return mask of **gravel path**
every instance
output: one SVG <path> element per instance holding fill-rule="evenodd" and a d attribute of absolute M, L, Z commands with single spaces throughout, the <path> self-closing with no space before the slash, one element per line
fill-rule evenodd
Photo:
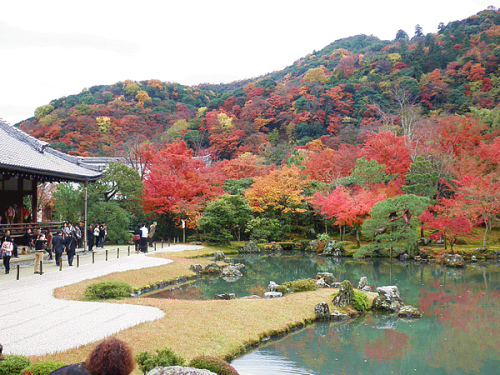
<path fill-rule="evenodd" d="M 59 272 L 48 273 L 41 276 L 25 278 L 21 280 L 9 282 L 0 285 L 0 320 L 2 324 L 0 331 L 0 342 L 4 348 L 4 354 L 30 355 L 41 355 L 66 350 L 97 341 L 117 332 L 144 322 L 159 319 L 165 315 L 162 311 L 154 307 L 96 302 L 84 302 L 59 300 L 53 297 L 53 289 L 116 272 L 145 268 L 168 264 L 172 260 L 149 257 L 143 254 L 133 254 L 132 256 L 82 266 L 78 268 L 72 267 Z M 176 245 L 168 248 L 169 252 L 201 248 L 198 246 Z"/>

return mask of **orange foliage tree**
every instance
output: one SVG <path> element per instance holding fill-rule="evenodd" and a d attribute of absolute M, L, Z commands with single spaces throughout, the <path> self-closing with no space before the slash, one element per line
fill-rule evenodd
<path fill-rule="evenodd" d="M 298 213 L 307 211 L 303 208 L 303 204 L 307 200 L 304 194 L 304 187 L 308 184 L 309 179 L 301 175 L 300 171 L 293 163 L 289 168 L 285 166 L 280 170 L 273 170 L 268 175 L 260 177 L 256 177 L 255 181 L 245 193 L 245 197 L 249 200 L 249 203 L 255 212 L 262 212 L 269 210 L 276 212 L 280 218 L 285 213 Z"/>

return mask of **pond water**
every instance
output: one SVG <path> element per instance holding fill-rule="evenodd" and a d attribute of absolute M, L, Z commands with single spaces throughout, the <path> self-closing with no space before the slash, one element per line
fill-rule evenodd
<path fill-rule="evenodd" d="M 393 318 L 387 315 L 366 315 L 351 321 L 342 323 L 316 323 L 275 340 L 270 340 L 251 352 L 230 362 L 241 375 L 282 374 L 323 375 L 348 374 L 500 374 L 500 263 L 485 263 L 469 264 L 466 269 L 447 269 L 438 265 L 383 260 L 354 261 L 350 259 L 323 258 L 303 253 L 285 253 L 281 256 L 263 255 L 237 256 L 236 261 L 245 264 L 244 277 L 232 283 L 219 279 L 198 281 L 191 287 L 171 292 L 162 292 L 166 298 L 212 299 L 214 295 L 226 292 L 235 293 L 237 297 L 254 294 L 262 295 L 271 280 L 280 283 L 301 278 L 314 278 L 317 272 L 332 272 L 340 281 L 348 279 L 356 286 L 361 276 L 367 276 L 369 284 L 374 286 L 397 285 L 404 302 L 417 307 L 424 312 L 424 318 L 412 321 Z"/>

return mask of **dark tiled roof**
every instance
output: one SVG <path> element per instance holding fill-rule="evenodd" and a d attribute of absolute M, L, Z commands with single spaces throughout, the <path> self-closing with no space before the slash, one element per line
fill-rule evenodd
<path fill-rule="evenodd" d="M 74 157 L 55 150 L 49 147 L 47 142 L 41 141 L 12 126 L 0 119 L 0 169 L 3 171 L 19 172 L 37 176 L 42 179 L 52 181 L 62 180 L 63 181 L 93 181 L 102 177 L 103 173 L 99 167 L 86 164 L 83 158 Z"/>

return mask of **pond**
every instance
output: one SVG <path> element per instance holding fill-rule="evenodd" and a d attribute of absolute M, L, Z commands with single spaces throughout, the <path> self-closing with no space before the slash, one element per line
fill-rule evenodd
<path fill-rule="evenodd" d="M 345 323 L 315 323 L 284 337 L 266 342 L 253 351 L 230 362 L 241 375 L 282 374 L 324 375 L 341 374 L 495 374 L 500 372 L 500 262 L 468 264 L 466 269 L 447 269 L 438 265 L 380 259 L 357 261 L 348 258 L 342 259 L 324 258 L 305 253 L 285 253 L 281 256 L 265 255 L 237 256 L 236 261 L 245 264 L 244 275 L 241 279 L 230 283 L 220 279 L 198 281 L 191 287 L 167 293 L 166 298 L 213 299 L 214 295 L 227 292 L 235 293 L 237 297 L 255 294 L 262 295 L 271 280 L 278 283 L 303 278 L 314 278 L 317 272 L 331 272 L 340 280 L 348 279 L 356 286 L 361 276 L 367 276 L 369 284 L 374 286 L 397 285 L 404 302 L 417 307 L 424 312 L 424 318 L 412 321 L 392 318 L 386 315 L 367 315 Z"/>

